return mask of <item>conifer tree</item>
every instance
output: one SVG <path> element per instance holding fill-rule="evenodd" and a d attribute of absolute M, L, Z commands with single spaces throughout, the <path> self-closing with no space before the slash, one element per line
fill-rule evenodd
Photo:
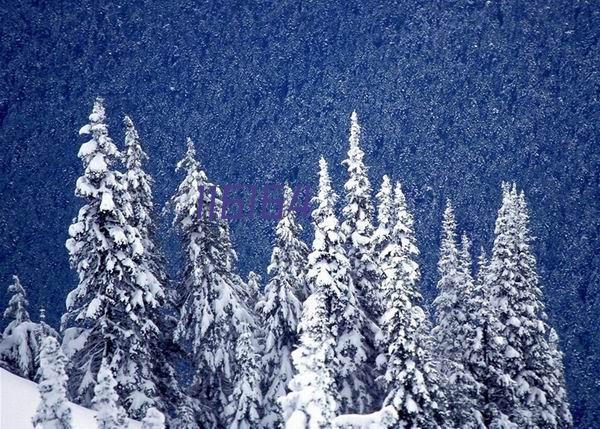
<path fill-rule="evenodd" d="M 142 429 L 165 429 L 165 416 L 157 409 L 151 406 L 146 412 L 144 419 L 142 421 Z"/>
<path fill-rule="evenodd" d="M 171 201 L 174 213 L 173 225 L 179 233 L 183 247 L 183 265 L 180 295 L 180 315 L 174 335 L 176 340 L 193 355 L 195 373 L 191 391 L 202 403 L 200 421 L 207 426 L 224 426 L 224 410 L 231 392 L 231 384 L 236 371 L 235 352 L 235 343 L 243 322 L 255 327 L 255 322 L 244 301 L 244 291 L 240 288 L 243 283 L 234 270 L 236 256 L 232 246 L 227 223 L 219 217 L 222 207 L 221 192 L 218 187 L 213 188 L 200 164 L 195 158 L 195 149 L 192 141 L 188 138 L 188 148 L 184 159 L 178 163 L 177 170 L 183 170 L 186 175 Z M 214 195 L 210 189 L 215 189 Z"/>
<path fill-rule="evenodd" d="M 94 395 L 92 403 L 93 409 L 97 411 L 96 420 L 97 418 L 97 429 L 119 429 L 124 426 L 125 420 L 124 412 L 119 405 L 119 398 L 115 389 L 117 385 L 109 364 L 103 360 L 97 376 L 97 382 L 94 388 Z"/>
<path fill-rule="evenodd" d="M 146 408 L 155 404 L 157 391 L 153 375 L 151 344 L 156 342 L 158 330 L 150 314 L 159 304 L 164 295 L 162 288 L 147 263 L 148 259 L 142 238 L 134 220 L 131 195 L 128 190 L 128 183 L 123 174 L 114 170 L 114 165 L 121 155 L 109 136 L 105 120 L 105 112 L 102 99 L 96 99 L 89 123 L 80 130 L 81 135 L 91 134 L 91 140 L 81 145 L 78 155 L 84 165 L 84 174 L 77 180 L 76 193 L 85 202 L 69 229 L 70 238 L 66 242 L 72 266 L 79 274 L 79 284 L 67 297 L 67 312 L 63 315 L 64 349 L 71 360 L 70 389 L 72 396 L 83 405 L 89 405 L 92 399 L 99 369 L 103 358 L 114 369 L 120 395 L 129 415 L 138 418 L 143 416 Z"/>
<path fill-rule="evenodd" d="M 291 353 L 296 373 L 289 385 L 290 392 L 281 399 L 282 410 L 286 428 L 326 429 L 331 427 L 331 422 L 338 408 L 336 400 L 338 393 L 335 380 L 334 370 L 339 364 L 336 359 L 335 344 L 335 327 L 331 322 L 328 312 L 328 299 L 324 289 L 325 285 L 321 285 L 304 301 L 302 317 L 299 324 L 300 338 L 299 347 Z"/>
<path fill-rule="evenodd" d="M 546 319 L 535 259 L 531 251 L 527 209 L 523 195 L 518 195 L 515 184 L 503 186 L 503 203 L 498 213 L 492 257 L 485 278 L 485 287 L 489 295 L 490 312 L 495 315 L 498 333 L 503 340 L 498 347 L 490 349 L 488 360 L 499 367 L 499 376 L 488 387 L 490 399 L 500 416 L 489 415 L 490 426 L 521 427 L 558 427 L 557 408 L 566 409 L 567 405 L 557 407 L 550 398 L 556 398 L 560 393 L 551 389 L 558 384 L 555 369 L 552 365 L 551 348 L 548 339 L 549 329 Z"/>
<path fill-rule="evenodd" d="M 0 362 L 10 370 L 15 373 L 33 381 L 38 369 L 38 357 L 41 345 L 40 341 L 41 339 L 39 334 L 41 326 L 31 321 L 27 308 L 28 306 L 27 294 L 20 281 L 17 275 L 13 275 L 13 282 L 8 288 L 8 292 L 12 294 L 9 304 L 4 313 L 4 318 L 10 320 L 4 331 L 0 343 Z"/>
<path fill-rule="evenodd" d="M 306 244 L 301 241 L 300 236 L 303 227 L 297 222 L 295 213 L 290 207 L 292 199 L 292 190 L 286 185 L 284 191 L 284 205 L 282 217 L 275 230 L 275 242 L 268 271 L 270 279 L 266 286 L 263 299 L 257 304 L 256 309 L 265 333 L 262 361 L 263 372 L 264 410 L 263 427 L 268 428 L 280 427 L 282 423 L 282 415 L 278 399 L 286 394 L 286 388 L 293 376 L 292 352 L 298 342 L 298 324 L 302 314 L 302 296 L 305 290 L 305 263 L 308 251 Z"/>
<path fill-rule="evenodd" d="M 430 333 L 430 325 L 426 313 L 420 305 L 422 299 L 416 285 L 420 277 L 418 266 L 414 259 L 419 254 L 414 236 L 412 215 L 407 211 L 405 196 L 397 183 L 394 195 L 394 205 L 395 219 L 389 244 L 385 248 L 381 257 L 382 269 L 385 276 L 382 286 L 383 298 L 387 307 L 381 321 L 382 330 L 378 340 L 385 353 L 377 359 L 380 364 L 384 363 L 386 368 L 384 380 L 386 385 L 387 396 L 384 401 L 384 406 L 393 406 L 398 414 L 397 427 L 416 428 L 436 428 L 445 425 L 444 397 L 435 363 L 432 357 L 432 343 Z"/>
<path fill-rule="evenodd" d="M 354 303 L 349 301 L 352 297 L 348 290 L 348 286 L 353 287 L 348 273 L 349 265 L 343 249 L 338 222 L 334 210 L 336 196 L 332 190 L 326 161 L 321 157 L 320 165 L 319 190 L 313 201 L 317 206 L 312 215 L 315 236 L 312 245 L 312 250 L 308 257 L 307 272 L 307 281 L 311 286 L 312 293 L 304 303 L 301 321 L 299 325 L 300 337 L 300 345 L 292 354 L 296 374 L 289 385 L 291 391 L 282 401 L 286 426 L 290 428 L 329 428 L 335 413 L 340 407 L 335 398 L 340 396 L 340 401 L 345 402 L 351 400 L 353 391 L 345 377 L 351 375 L 342 369 L 349 354 L 342 355 L 347 339 L 354 337 L 360 342 L 360 330 L 354 328 L 354 333 L 347 330 L 359 316 Z M 341 317 L 347 309 L 346 317 Z"/>
<path fill-rule="evenodd" d="M 59 345 L 58 341 L 52 336 L 47 336 L 43 341 L 40 356 L 40 380 L 38 386 L 40 397 L 40 403 L 38 404 L 36 412 L 32 419 L 33 426 L 40 429 L 71 429 L 72 425 L 72 412 L 67 399 L 67 378 L 65 367 L 67 360 Z"/>
<path fill-rule="evenodd" d="M 437 285 L 439 294 L 433 303 L 436 309 L 437 323 L 433 331 L 435 341 L 436 355 L 440 357 L 440 372 L 448 382 L 448 406 L 454 427 L 469 428 L 477 428 L 481 419 L 479 412 L 478 389 L 468 361 L 469 348 L 474 347 L 478 335 L 476 323 L 472 316 L 474 287 L 471 271 L 470 243 L 467 237 L 463 235 L 462 248 L 459 252 L 456 241 L 456 222 L 451 204 L 448 200 L 444 214 L 442 226 L 442 236 L 438 271 L 440 278 Z"/>
<path fill-rule="evenodd" d="M 365 315 L 366 322 L 363 326 L 364 348 L 366 359 L 356 365 L 356 377 L 363 384 L 375 378 L 373 370 L 377 353 L 375 349 L 374 339 L 378 331 L 377 321 L 382 313 L 382 305 L 379 293 L 379 287 L 381 280 L 381 274 L 374 251 L 374 235 L 375 229 L 372 224 L 373 213 L 374 209 L 371 200 L 371 187 L 368 175 L 368 170 L 363 161 L 364 153 L 359 146 L 360 130 L 357 113 L 353 112 L 351 116 L 351 126 L 349 143 L 348 158 L 342 162 L 347 166 L 349 178 L 345 184 L 346 197 L 341 228 L 345 241 L 345 246 L 350 266 L 350 273 L 354 285 L 357 302 L 359 307 Z M 379 398 L 374 385 L 353 399 L 349 410 L 360 413 L 372 410 L 373 403 Z"/>
<path fill-rule="evenodd" d="M 22 323 L 31 321 L 27 308 L 29 304 L 27 299 L 27 295 L 17 275 L 13 275 L 13 283 L 8 288 L 8 292 L 12 294 L 12 296 L 4 313 L 4 318 L 10 320 L 10 321 L 4 331 L 5 335 L 10 335 L 13 329 Z"/>
<path fill-rule="evenodd" d="M 179 349 L 174 343 L 169 333 L 173 331 L 176 322 L 175 309 L 177 298 L 175 289 L 167 288 L 169 281 L 165 268 L 165 259 L 157 243 L 156 234 L 157 228 L 152 189 L 154 182 L 150 174 L 145 171 L 144 163 L 148 160 L 148 156 L 143 149 L 141 139 L 130 117 L 125 115 L 124 119 L 125 133 L 125 146 L 124 161 L 126 169 L 124 176 L 131 199 L 132 214 L 131 223 L 139 232 L 141 243 L 144 249 L 142 265 L 146 266 L 158 281 L 163 291 L 161 295 L 156 297 L 158 306 L 147 308 L 147 316 L 156 327 L 156 337 L 149 344 L 153 376 L 159 399 L 155 404 L 172 416 L 183 408 L 183 403 L 188 401 L 177 382 L 174 369 L 171 362 L 178 359 Z"/>
<path fill-rule="evenodd" d="M 148 156 L 141 146 L 141 140 L 130 116 L 124 116 L 125 132 L 125 144 L 126 150 L 124 155 L 126 170 L 125 177 L 129 193 L 131 197 L 132 217 L 131 224 L 138 229 L 142 244 L 145 250 L 144 255 L 150 270 L 163 286 L 168 278 L 165 271 L 165 259 L 159 247 L 156 243 L 156 226 L 152 188 L 155 180 L 144 170 L 144 162 L 148 160 Z"/>
<path fill-rule="evenodd" d="M 550 351 L 548 365 L 552 372 L 547 381 L 548 385 L 546 389 L 550 394 L 547 399 L 551 403 L 551 407 L 555 411 L 549 415 L 555 414 L 556 428 L 573 428 L 573 419 L 569 409 L 566 386 L 564 376 L 563 355 L 559 348 L 559 339 L 558 335 L 554 329 L 550 327 L 550 331 L 548 339 Z"/>
<path fill-rule="evenodd" d="M 256 351 L 256 346 L 253 342 L 253 338 L 246 323 L 240 329 L 241 334 L 238 338 L 236 346 L 236 358 L 238 371 L 226 414 L 228 415 L 228 428 L 233 429 L 250 429 L 258 427 L 261 419 L 262 404 L 261 385 L 261 378 L 259 364 L 259 357 Z"/>

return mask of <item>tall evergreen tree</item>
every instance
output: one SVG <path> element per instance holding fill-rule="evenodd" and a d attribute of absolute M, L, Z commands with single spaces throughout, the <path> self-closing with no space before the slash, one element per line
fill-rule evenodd
<path fill-rule="evenodd" d="M 432 342 L 430 334 L 430 324 L 426 313 L 420 305 L 422 298 L 417 288 L 417 283 L 420 278 L 419 268 L 414 259 L 419 254 L 414 236 L 412 215 L 408 212 L 404 195 L 398 183 L 394 195 L 394 203 L 395 219 L 389 244 L 385 248 L 381 256 L 382 269 L 385 276 L 382 287 L 386 310 L 381 320 L 382 330 L 378 340 L 385 353 L 377 360 L 386 365 L 385 380 L 387 395 L 384 401 L 384 406 L 394 406 L 398 415 L 397 427 L 414 428 L 441 428 L 445 423 L 444 397 L 435 363 L 432 357 Z"/>
<path fill-rule="evenodd" d="M 250 429 L 258 427 L 261 419 L 262 408 L 261 381 L 261 376 L 259 372 L 259 357 L 256 351 L 256 345 L 247 324 L 244 324 L 240 329 L 241 334 L 238 336 L 236 347 L 236 358 L 238 370 L 232 394 L 226 412 L 228 419 L 228 423 L 227 427 L 230 429 Z"/>
<path fill-rule="evenodd" d="M 301 333 L 299 348 L 292 353 L 296 373 L 289 386 L 291 390 L 283 402 L 286 427 L 311 428 L 329 428 L 335 411 L 341 408 L 334 398 L 339 397 L 341 402 L 347 407 L 355 391 L 347 362 L 351 355 L 346 349 L 350 339 L 355 339 L 359 349 L 362 342 L 360 331 L 355 322 L 361 317 L 349 289 L 353 286 L 348 273 L 349 264 L 342 246 L 342 239 L 334 209 L 336 196 L 332 189 L 326 161 L 321 157 L 320 164 L 319 189 L 312 202 L 318 206 L 311 212 L 315 234 L 307 265 L 307 280 L 313 293 L 304 301 L 302 317 L 299 327 Z"/>
<path fill-rule="evenodd" d="M 158 400 L 154 404 L 171 416 L 177 415 L 189 398 L 185 397 L 177 382 L 172 362 L 178 358 L 179 350 L 172 340 L 172 336 L 165 333 L 171 333 L 175 326 L 175 307 L 177 299 L 176 291 L 168 287 L 169 280 L 165 268 L 165 259 L 157 243 L 156 234 L 157 227 L 152 188 L 154 183 L 150 174 L 145 171 L 144 164 L 149 158 L 142 148 L 141 139 L 130 117 L 126 115 L 124 119 L 125 133 L 125 147 L 124 160 L 126 171 L 124 176 L 131 199 L 132 214 L 131 225 L 137 228 L 144 251 L 141 262 L 153 275 L 158 281 L 163 291 L 161 295 L 157 296 L 158 306 L 147 308 L 147 316 L 156 327 L 156 337 L 148 344 L 151 361 L 153 379 L 156 384 Z"/>
<path fill-rule="evenodd" d="M 67 377 L 65 369 L 67 360 L 56 338 L 49 336 L 43 340 L 40 356 L 40 380 L 38 385 L 38 389 L 40 394 L 40 401 L 37 407 L 36 412 L 32 419 L 32 423 L 34 427 L 42 429 L 71 429 L 72 425 L 72 411 L 67 399 Z"/>
<path fill-rule="evenodd" d="M 17 275 L 13 275 L 13 282 L 8 288 L 8 292 L 12 294 L 9 304 L 4 313 L 4 318 L 10 320 L 4 331 L 0 343 L 0 364 L 15 373 L 33 381 L 38 369 L 38 357 L 41 345 L 40 329 L 40 325 L 31 321 L 27 308 L 28 306 L 27 294 L 20 281 Z"/>
<path fill-rule="evenodd" d="M 551 404 L 553 411 L 549 414 L 555 416 L 555 427 L 560 428 L 569 428 L 573 427 L 573 419 L 569 409 L 569 405 L 564 374 L 563 355 L 559 348 L 559 337 L 555 330 L 551 327 L 548 340 L 549 341 L 550 353 L 548 357 L 548 367 L 552 369 L 552 373 L 547 379 L 548 385 L 546 389 L 550 394 L 547 399 Z"/>
<path fill-rule="evenodd" d="M 204 406 L 200 408 L 200 419 L 204 425 L 224 426 L 224 410 L 231 392 L 231 384 L 236 370 L 235 343 L 243 322 L 255 327 L 255 322 L 244 301 L 244 291 L 240 289 L 243 282 L 234 271 L 235 255 L 232 246 L 227 223 L 219 217 L 222 205 L 220 189 L 216 186 L 214 195 L 211 191 L 213 185 L 209 181 L 199 162 L 195 158 L 195 149 L 192 141 L 188 138 L 188 148 L 184 159 L 178 163 L 177 170 L 183 170 L 186 175 L 171 201 L 174 213 L 173 225 L 177 229 L 183 245 L 183 269 L 181 275 L 181 291 L 180 316 L 174 335 L 176 340 L 193 355 L 195 373 L 191 390 Z M 210 215 L 213 206 L 215 216 Z"/>
<path fill-rule="evenodd" d="M 125 178 L 131 199 L 132 215 L 131 224 L 138 229 L 144 250 L 144 256 L 150 270 L 163 286 L 167 278 L 165 267 L 165 259 L 156 241 L 156 231 L 157 227 L 155 219 L 153 196 L 152 188 L 154 183 L 153 179 L 144 169 L 144 162 L 148 160 L 148 156 L 143 149 L 139 135 L 130 117 L 125 115 L 124 119 L 125 133 L 125 152 L 124 156 L 126 169 Z"/>
<path fill-rule="evenodd" d="M 459 252 L 456 241 L 456 221 L 451 203 L 448 201 L 444 213 L 442 225 L 442 236 L 438 266 L 439 280 L 437 285 L 439 293 L 434 302 L 437 324 L 433 330 L 437 355 L 440 359 L 440 371 L 448 383 L 448 406 L 454 427 L 469 428 L 477 428 L 481 420 L 479 412 L 478 389 L 468 361 L 469 349 L 474 346 L 478 334 L 476 322 L 472 317 L 474 285 L 471 273 L 471 261 L 468 238 L 463 235 L 462 248 Z"/>
<path fill-rule="evenodd" d="M 146 408 L 155 404 L 157 391 L 153 376 L 150 344 L 156 342 L 158 329 L 149 315 L 159 304 L 164 294 L 159 282 L 148 265 L 142 238 L 134 220 L 131 195 L 128 190 L 128 182 L 122 174 L 112 168 L 121 155 L 108 135 L 102 98 L 97 99 L 87 125 L 80 130 L 81 135 L 91 134 L 91 140 L 81 145 L 78 155 L 84 166 L 84 174 L 77 180 L 76 195 L 86 201 L 69 229 L 69 238 L 66 243 L 72 266 L 79 274 L 79 286 L 69 293 L 66 301 L 67 311 L 63 316 L 64 348 L 71 360 L 70 383 L 71 394 L 79 402 L 87 406 L 91 403 L 99 369 L 104 358 L 114 371 L 120 396 L 130 416 L 141 418 Z"/>
<path fill-rule="evenodd" d="M 284 205 L 282 219 L 278 222 L 275 232 L 275 242 L 268 271 L 270 279 L 266 286 L 263 299 L 257 304 L 256 309 L 265 332 L 265 341 L 262 359 L 263 374 L 264 410 L 263 427 L 268 428 L 280 427 L 282 423 L 282 414 L 278 399 L 286 394 L 286 388 L 293 376 L 292 352 L 298 342 L 298 324 L 302 314 L 302 296 L 305 290 L 305 263 L 308 251 L 306 244 L 299 239 L 303 228 L 297 223 L 295 213 L 290 207 L 292 199 L 292 190 L 286 185 L 284 191 Z"/>
<path fill-rule="evenodd" d="M 116 382 L 109 364 L 103 360 L 97 376 L 97 382 L 94 388 L 94 395 L 92 403 L 93 409 L 97 411 L 96 420 L 97 418 L 97 429 L 120 429 L 125 423 L 124 411 L 119 405 L 119 398 L 116 390 L 117 382 Z"/>
<path fill-rule="evenodd" d="M 347 255 L 350 265 L 350 272 L 356 292 L 358 305 L 366 317 L 363 332 L 366 361 L 356 363 L 356 376 L 363 384 L 375 378 L 374 368 L 377 354 L 374 340 L 379 330 L 377 322 L 382 313 L 382 306 L 379 288 L 382 277 L 374 250 L 375 243 L 374 238 L 375 229 L 372 223 L 374 209 L 371 200 L 371 187 L 368 175 L 368 169 L 363 162 L 364 154 L 359 145 L 360 135 L 360 128 L 357 115 L 354 111 L 351 116 L 351 125 L 349 143 L 348 158 L 342 162 L 347 168 L 349 177 L 344 186 L 346 193 L 345 205 L 343 209 L 343 219 L 341 230 L 344 236 Z M 362 413 L 373 409 L 373 405 L 379 398 L 375 386 L 370 386 L 366 391 L 359 394 L 360 398 L 353 398 L 353 403 L 349 411 Z"/>
<path fill-rule="evenodd" d="M 492 259 L 486 272 L 485 286 L 489 295 L 490 309 L 495 315 L 499 333 L 504 340 L 498 348 L 492 350 L 489 360 L 500 363 L 501 379 L 490 386 L 490 398 L 501 413 L 501 418 L 492 418 L 491 425 L 513 427 L 558 427 L 558 408 L 567 409 L 566 401 L 558 406 L 551 398 L 556 398 L 559 393 L 551 387 L 560 385 L 553 365 L 551 347 L 548 341 L 549 328 L 546 319 L 535 259 L 531 251 L 527 209 L 523 195 L 518 195 L 515 184 L 503 187 L 503 203 L 498 213 Z"/>

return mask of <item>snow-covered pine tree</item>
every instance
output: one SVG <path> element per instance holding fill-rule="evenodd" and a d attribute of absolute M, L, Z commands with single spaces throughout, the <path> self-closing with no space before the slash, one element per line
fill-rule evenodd
<path fill-rule="evenodd" d="M 286 185 L 284 189 L 284 205 L 282 217 L 275 230 L 275 242 L 268 271 L 270 279 L 265 288 L 264 296 L 255 308 L 264 330 L 264 347 L 262 359 L 264 400 L 263 404 L 264 414 L 262 426 L 266 428 L 276 428 L 282 425 L 282 413 L 278 399 L 286 394 L 286 389 L 293 376 L 292 352 L 298 342 L 298 325 L 302 312 L 302 296 L 305 292 L 305 266 L 308 250 L 307 245 L 299 239 L 303 228 L 296 220 L 295 212 L 290 208 L 292 197 L 292 190 Z"/>
<path fill-rule="evenodd" d="M 10 334 L 15 327 L 22 323 L 31 321 L 27 308 L 29 304 L 27 299 L 27 295 L 25 290 L 21 284 L 19 277 L 17 275 L 13 275 L 13 283 L 8 288 L 8 292 L 12 294 L 7 307 L 4 313 L 4 318 L 11 320 L 5 329 L 5 334 Z"/>
<path fill-rule="evenodd" d="M 247 324 L 243 324 L 240 328 L 240 334 L 237 340 L 236 351 L 237 372 L 233 389 L 226 412 L 228 421 L 227 428 L 232 429 L 250 429 L 258 427 L 261 419 L 262 405 L 261 382 L 261 377 L 259 363 L 259 356 L 256 350 L 256 344 Z"/>
<path fill-rule="evenodd" d="M 92 402 L 93 409 L 97 411 L 96 420 L 97 418 L 97 429 L 120 429 L 125 423 L 124 411 L 119 405 L 119 398 L 116 389 L 117 384 L 109 364 L 103 360 L 97 375 L 97 382 L 94 388 L 94 396 Z"/>
<path fill-rule="evenodd" d="M 488 350 L 488 362 L 499 362 L 499 376 L 488 385 L 489 398 L 499 412 L 499 416 L 489 415 L 490 426 L 507 427 L 558 427 L 558 409 L 567 410 L 566 401 L 562 407 L 551 400 L 559 394 L 551 388 L 558 385 L 548 337 L 550 331 L 546 319 L 535 259 L 531 251 L 527 209 L 523 195 L 518 195 L 515 184 L 503 186 L 503 203 L 498 213 L 492 258 L 486 272 L 485 287 L 489 297 L 490 312 L 495 315 L 498 333 L 503 339 L 499 347 Z"/>
<path fill-rule="evenodd" d="M 353 392 L 351 384 L 345 377 L 351 376 L 341 369 L 350 354 L 342 355 L 343 348 L 351 338 L 358 340 L 358 345 L 362 343 L 360 330 L 356 326 L 355 321 L 361 317 L 354 302 L 348 302 L 354 297 L 347 289 L 353 285 L 348 273 L 349 264 L 342 246 L 342 239 L 334 209 L 336 196 L 332 189 L 326 161 L 321 157 L 318 194 L 312 200 L 318 206 L 312 213 L 315 235 L 307 265 L 307 280 L 313 293 L 304 302 L 302 316 L 299 326 L 300 336 L 300 345 L 292 354 L 294 366 L 296 373 L 289 385 L 291 391 L 282 401 L 284 419 L 288 428 L 329 428 L 336 411 L 339 407 L 335 398 L 339 397 L 341 401 L 351 400 Z M 353 332 L 347 329 L 353 326 Z"/>
<path fill-rule="evenodd" d="M 41 375 L 41 367 L 40 363 L 41 355 L 41 349 L 45 338 L 50 336 L 56 338 L 54 339 L 60 340 L 60 336 L 57 331 L 47 324 L 46 321 L 45 308 L 41 307 L 40 311 L 38 328 L 36 332 L 36 336 L 37 342 L 40 346 L 40 353 L 36 357 L 36 364 L 37 370 L 36 375 L 34 381 L 39 382 Z"/>
<path fill-rule="evenodd" d="M 152 189 L 154 181 L 144 168 L 144 162 L 148 160 L 148 156 L 141 146 L 141 140 L 130 116 L 124 116 L 125 134 L 125 149 L 124 159 L 126 168 L 125 179 L 127 183 L 128 191 L 131 197 L 132 217 L 131 224 L 138 229 L 144 250 L 144 256 L 149 269 L 163 286 L 168 278 L 165 269 L 165 258 L 156 242 L 156 224 Z"/>
<path fill-rule="evenodd" d="M 147 316 L 156 327 L 156 338 L 148 344 L 151 360 L 153 379 L 156 384 L 158 400 L 155 404 L 170 416 L 176 415 L 184 407 L 183 403 L 188 401 L 178 384 L 172 362 L 178 359 L 179 350 L 173 341 L 172 336 L 165 334 L 173 331 L 177 320 L 175 307 L 177 299 L 176 289 L 167 287 L 169 280 L 165 268 L 166 262 L 163 254 L 157 243 L 156 234 L 157 227 L 152 188 L 154 183 L 150 174 L 145 171 L 144 164 L 149 158 L 143 149 L 141 139 L 130 117 L 125 115 L 124 119 L 125 133 L 125 145 L 124 162 L 126 169 L 124 176 L 131 199 L 132 214 L 131 225 L 138 229 L 140 240 L 144 249 L 142 265 L 146 266 L 158 281 L 164 293 L 155 297 L 159 305 L 152 307 L 147 307 Z"/>
<path fill-rule="evenodd" d="M 186 156 L 177 165 L 177 171 L 183 170 L 186 175 L 171 201 L 174 214 L 173 225 L 178 232 L 182 242 L 183 256 L 180 296 L 180 316 L 174 335 L 175 339 L 193 355 L 195 373 L 191 388 L 192 393 L 205 406 L 199 407 L 200 419 L 205 426 L 225 426 L 224 409 L 227 404 L 236 367 L 235 356 L 235 343 L 243 322 L 255 327 L 253 315 L 248 309 L 244 300 L 243 282 L 234 271 L 236 256 L 232 246 L 227 222 L 220 218 L 222 204 L 220 188 L 215 187 L 214 202 L 211 190 L 212 186 L 200 164 L 195 158 L 195 147 L 189 138 Z M 215 216 L 210 216 L 213 203 Z M 197 213 L 201 204 L 202 212 Z"/>
<path fill-rule="evenodd" d="M 415 260 L 418 253 L 414 236 L 412 217 L 408 211 L 404 195 L 398 183 L 394 195 L 394 223 L 391 237 L 381 256 L 382 269 L 385 276 L 382 286 L 383 299 L 386 304 L 386 310 L 381 320 L 382 329 L 378 340 L 385 353 L 378 358 L 378 363 L 386 365 L 385 380 L 387 395 L 383 406 L 392 406 L 396 409 L 399 420 L 395 427 L 418 428 L 434 428 L 443 427 L 446 423 L 445 400 L 435 362 L 432 357 L 432 342 L 430 332 L 430 324 L 426 313 L 420 305 L 422 298 L 417 288 L 417 283 L 420 278 L 419 268 Z"/>
<path fill-rule="evenodd" d="M 157 409 L 153 407 L 147 409 L 145 416 L 142 421 L 142 429 L 165 429 L 165 416 Z"/>
<path fill-rule="evenodd" d="M 71 429 L 72 425 L 72 412 L 67 399 L 67 377 L 65 369 L 67 360 L 59 345 L 58 341 L 53 336 L 48 336 L 43 339 L 40 355 L 40 380 L 38 386 L 40 397 L 40 401 L 37 407 L 36 412 L 32 419 L 33 426 L 40 429 Z"/>
<path fill-rule="evenodd" d="M 557 337 L 556 333 L 548 324 L 544 306 L 542 289 L 536 267 L 537 263 L 531 248 L 532 239 L 529 230 L 529 214 L 523 190 L 519 194 L 514 183 L 511 192 L 511 197 L 515 203 L 517 220 L 517 247 L 519 258 L 517 269 L 522 281 L 520 285 L 517 281 L 517 287 L 524 288 L 528 293 L 528 302 L 520 303 L 522 307 L 517 307 L 522 313 L 517 317 L 526 322 L 521 324 L 521 328 L 518 332 L 524 342 L 523 347 L 524 351 L 525 371 L 516 378 L 522 400 L 531 413 L 533 424 L 539 427 L 562 428 L 572 427 L 572 421 L 568 407 L 567 396 L 561 394 L 561 386 L 564 382 L 561 360 L 553 349 L 558 345 L 557 339 L 550 339 L 551 334 Z"/>
<path fill-rule="evenodd" d="M 371 187 L 368 175 L 368 170 L 363 161 L 364 153 L 359 146 L 360 130 L 357 113 L 352 112 L 348 157 L 342 164 L 346 165 L 349 177 L 344 186 L 346 193 L 341 230 L 344 237 L 346 250 L 358 305 L 365 315 L 365 321 L 362 332 L 364 340 L 362 346 L 366 359 L 355 363 L 355 377 L 358 382 L 357 387 L 363 391 L 354 392 L 354 396 L 342 404 L 342 409 L 347 412 L 363 413 L 372 411 L 374 403 L 380 399 L 375 385 L 366 386 L 376 377 L 374 370 L 377 351 L 373 340 L 379 331 L 377 322 L 382 313 L 382 304 L 379 292 L 382 276 L 374 251 L 374 228 L 372 221 L 374 209 L 371 200 Z"/>
<path fill-rule="evenodd" d="M 115 372 L 120 397 L 130 417 L 142 418 L 146 408 L 155 404 L 157 392 L 152 369 L 151 345 L 157 341 L 158 330 L 149 314 L 157 306 L 164 295 L 161 286 L 148 265 L 143 241 L 133 219 L 132 199 L 125 176 L 112 168 L 121 155 L 108 134 L 103 103 L 99 97 L 95 102 L 88 124 L 81 128 L 80 135 L 91 134 L 91 139 L 81 145 L 78 155 L 84 166 L 84 174 L 77 180 L 76 195 L 86 201 L 70 228 L 66 246 L 69 251 L 71 264 L 79 276 L 79 285 L 67 296 L 67 310 L 62 319 L 64 334 L 63 347 L 71 361 L 69 382 L 72 398 L 85 405 L 91 404 L 101 363 L 104 358 Z"/>
<path fill-rule="evenodd" d="M 437 323 L 432 332 L 435 342 L 436 355 L 440 362 L 440 371 L 447 383 L 447 392 L 448 406 L 453 427 L 470 428 L 477 428 L 481 419 L 479 413 L 478 389 L 468 361 L 469 351 L 476 343 L 478 334 L 476 323 L 471 312 L 477 309 L 471 308 L 474 285 L 471 273 L 471 261 L 468 238 L 464 235 L 460 253 L 456 241 L 456 222 L 451 202 L 448 201 L 444 213 L 442 225 L 442 235 L 438 271 L 440 278 L 437 284 L 439 293 L 434 302 Z"/>
<path fill-rule="evenodd" d="M 559 348 L 559 337 L 555 330 L 551 327 L 548 339 L 550 350 L 548 365 L 553 371 L 553 375 L 548 378 L 548 386 L 547 391 L 552 392 L 547 399 L 555 411 L 556 423 L 557 428 L 573 428 L 573 419 L 569 409 L 566 386 L 564 376 L 563 355 Z"/>
<path fill-rule="evenodd" d="M 0 343 L 0 365 L 21 376 L 29 379 L 33 381 L 38 369 L 38 357 L 41 345 L 39 333 L 40 329 L 40 325 L 31 321 L 27 308 L 28 306 L 27 294 L 20 281 L 17 275 L 13 275 L 13 282 L 8 288 L 8 292 L 12 294 L 9 304 L 4 313 L 4 318 L 8 319 L 9 322 L 3 333 Z"/>

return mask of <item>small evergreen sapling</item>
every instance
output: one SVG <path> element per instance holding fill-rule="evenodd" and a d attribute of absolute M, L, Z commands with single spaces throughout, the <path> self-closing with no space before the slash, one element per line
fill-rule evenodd
<path fill-rule="evenodd" d="M 106 361 L 103 361 L 98 372 L 97 382 L 94 388 L 94 397 L 92 403 L 93 409 L 97 410 L 97 429 L 119 429 L 125 424 L 125 417 L 124 412 L 119 405 L 119 397 L 115 390 L 117 384 L 110 368 Z"/>
<path fill-rule="evenodd" d="M 40 401 L 35 414 L 32 419 L 32 423 L 36 429 L 72 429 L 72 412 L 67 397 L 67 376 L 65 370 L 67 360 L 59 345 L 58 341 L 52 336 L 48 336 L 43 340 L 40 356 L 40 380 L 38 386 L 40 397 Z"/>

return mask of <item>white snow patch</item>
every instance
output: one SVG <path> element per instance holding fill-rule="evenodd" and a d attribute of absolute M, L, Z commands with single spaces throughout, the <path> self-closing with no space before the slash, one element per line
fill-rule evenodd
<path fill-rule="evenodd" d="M 31 420 L 35 412 L 40 399 L 37 384 L 17 376 L 5 370 L 0 368 L 0 427 L 14 429 L 34 429 Z M 73 422 L 73 427 L 79 429 L 96 429 L 95 411 L 80 406 L 69 402 L 72 410 Z M 138 421 L 128 420 L 124 428 L 131 429 L 137 429 L 142 427 Z"/>

